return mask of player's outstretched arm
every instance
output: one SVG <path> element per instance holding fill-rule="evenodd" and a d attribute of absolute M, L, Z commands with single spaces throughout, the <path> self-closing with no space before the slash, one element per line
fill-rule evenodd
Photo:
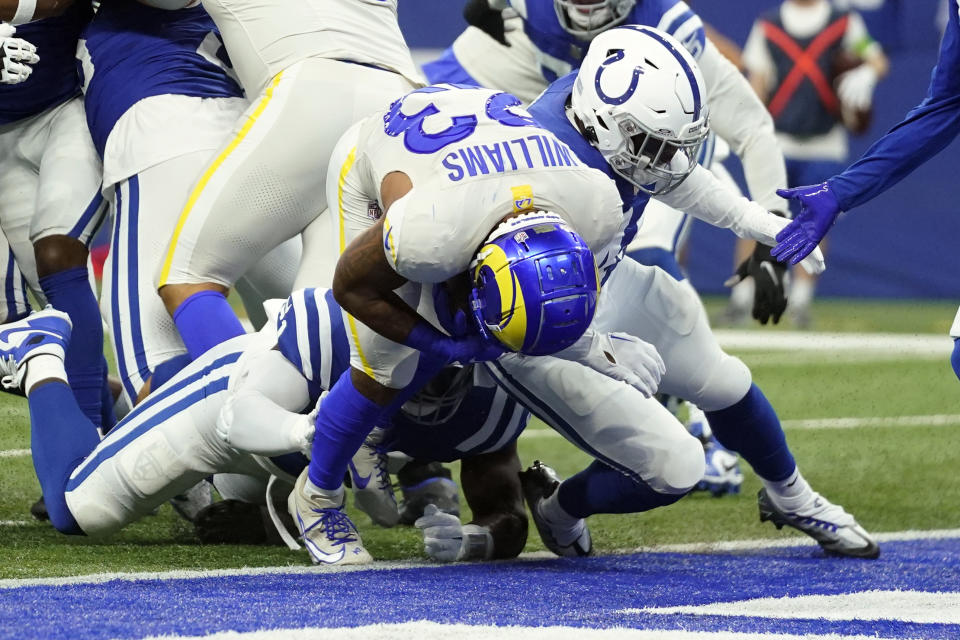
<path fill-rule="evenodd" d="M 32 21 L 55 16 L 61 13 L 73 4 L 73 0 L 0 0 L 0 20 L 17 25 Z"/>
<path fill-rule="evenodd" d="M 907 114 L 904 120 L 893 128 L 870 148 L 863 157 L 840 174 L 819 185 L 806 186 L 781 192 L 781 196 L 799 200 L 802 212 L 777 236 L 778 244 L 773 253 L 780 260 L 795 263 L 803 259 L 820 241 L 830 229 L 841 211 L 846 211 L 865 203 L 895 185 L 915 169 L 949 145 L 960 133 L 960 1 L 951 0 L 950 17 L 941 46 L 938 64 L 934 70 L 926 99 Z"/>
<path fill-rule="evenodd" d="M 461 470 L 461 484 L 474 518 L 469 524 L 462 525 L 458 517 L 438 510 L 434 505 L 428 505 L 423 516 L 414 523 L 423 532 L 425 549 L 430 558 L 440 561 L 502 559 L 515 558 L 522 550 L 527 540 L 528 522 L 518 473 L 521 469 L 515 443 L 500 451 L 463 459 Z"/>

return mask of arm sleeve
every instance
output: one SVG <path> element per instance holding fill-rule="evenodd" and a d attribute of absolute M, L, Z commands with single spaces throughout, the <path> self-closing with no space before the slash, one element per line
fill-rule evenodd
<path fill-rule="evenodd" d="M 746 179 L 752 199 L 767 209 L 785 210 L 786 206 L 776 193 L 777 189 L 786 187 L 786 172 L 784 159 L 775 135 L 773 119 L 744 77 L 731 62 L 722 56 L 719 50 L 708 40 L 700 62 L 706 84 L 711 107 L 710 117 L 712 129 L 731 146 L 742 162 Z"/>
<path fill-rule="evenodd" d="M 939 61 L 933 72 L 926 99 L 908 113 L 904 120 L 893 128 L 870 148 L 863 157 L 843 172 L 827 181 L 838 199 L 841 209 L 847 211 L 868 201 L 895 185 L 914 170 L 946 147 L 960 132 L 960 19 L 957 2 L 952 0 L 949 20 L 940 51 Z"/>
<path fill-rule="evenodd" d="M 684 182 L 674 191 L 656 198 L 677 210 L 683 211 L 714 226 L 729 229 L 740 237 L 754 240 L 770 246 L 775 246 L 775 235 L 786 225 L 788 221 L 773 214 L 757 203 L 748 200 L 732 190 L 709 171 L 699 165 Z"/>

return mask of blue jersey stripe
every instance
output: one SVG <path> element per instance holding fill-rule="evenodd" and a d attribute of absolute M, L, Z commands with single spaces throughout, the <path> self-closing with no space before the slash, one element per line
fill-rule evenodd
<path fill-rule="evenodd" d="M 90 224 L 93 218 L 98 212 L 102 213 L 103 197 L 99 187 L 96 193 L 84 212 L 75 225 L 67 234 L 70 238 L 78 239 L 82 236 L 84 231 Z M 93 234 L 91 231 L 90 237 L 91 239 Z M 95 225 L 99 226 L 100 221 Z"/>
<path fill-rule="evenodd" d="M 123 210 L 124 188 L 129 188 L 127 183 L 121 183 L 116 190 L 115 214 L 113 234 L 113 246 L 111 250 L 111 266 L 113 277 L 110 305 L 112 318 L 112 326 L 118 371 L 127 372 L 126 360 L 123 345 L 123 331 L 124 325 L 121 321 L 118 285 L 119 281 L 119 245 L 117 240 L 120 236 L 121 223 L 125 215 Z M 127 375 L 121 375 L 121 381 L 128 396 L 132 399 L 137 397 L 138 390 L 133 388 L 132 382 Z"/>
<path fill-rule="evenodd" d="M 146 348 L 144 344 L 140 317 L 138 241 L 139 219 L 139 205 L 140 193 L 138 176 L 134 175 L 127 181 L 129 188 L 127 242 L 127 272 L 125 280 L 129 287 L 128 292 L 128 298 L 131 336 L 133 352 L 139 377 L 144 381 L 151 375 L 146 357 Z M 120 283 L 115 274 L 115 287 Z"/>

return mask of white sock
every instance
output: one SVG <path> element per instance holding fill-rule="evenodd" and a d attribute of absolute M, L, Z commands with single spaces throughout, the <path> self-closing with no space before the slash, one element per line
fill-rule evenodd
<path fill-rule="evenodd" d="M 541 501 L 539 509 L 542 516 L 551 523 L 561 527 L 572 527 L 579 519 L 572 516 L 566 512 L 560 504 L 558 498 L 559 488 L 548 497 Z"/>
<path fill-rule="evenodd" d="M 345 491 L 343 485 L 333 490 L 323 489 L 316 486 L 308 477 L 304 486 L 304 493 L 314 501 L 320 504 L 321 508 L 339 508 L 344 505 Z"/>
<path fill-rule="evenodd" d="M 67 377 L 62 359 L 52 354 L 38 354 L 27 361 L 24 365 L 26 369 L 22 384 L 22 388 L 28 396 L 32 388 L 37 382 L 47 379 L 55 379 L 67 384 Z"/>
<path fill-rule="evenodd" d="M 763 479 L 763 483 L 767 489 L 770 496 L 778 507 L 788 512 L 796 512 L 813 497 L 812 489 L 797 468 L 793 474 L 783 481 L 773 482 Z"/>

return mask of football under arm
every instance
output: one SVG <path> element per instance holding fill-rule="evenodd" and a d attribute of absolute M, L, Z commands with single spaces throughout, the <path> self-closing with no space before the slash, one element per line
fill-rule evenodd
<path fill-rule="evenodd" d="M 0 0 L 0 20 L 17 25 L 58 15 L 72 5 L 74 0 Z"/>
<path fill-rule="evenodd" d="M 231 382 L 227 397 L 217 419 L 216 430 L 221 439 L 233 448 L 258 455 L 273 456 L 299 451 L 309 450 L 313 435 L 314 418 L 300 413 L 310 404 L 310 395 L 306 379 L 279 351 L 272 349 L 254 355 L 246 361 L 244 370 Z"/>
<path fill-rule="evenodd" d="M 670 206 L 718 227 L 729 229 L 739 237 L 756 241 L 771 247 L 776 245 L 776 236 L 790 221 L 771 213 L 759 204 L 739 195 L 701 166 L 697 167 L 675 191 L 656 197 Z M 821 272 L 826 268 L 821 250 L 817 249 L 801 263 L 807 271 L 815 274 Z"/>
<path fill-rule="evenodd" d="M 751 197 L 767 210 L 786 210 L 786 204 L 777 194 L 775 190 L 787 187 L 785 162 L 775 135 L 773 119 L 750 84 L 733 64 L 723 56 L 712 42 L 708 40 L 699 62 L 706 83 L 710 108 L 710 127 L 729 144 L 742 162 Z"/>

